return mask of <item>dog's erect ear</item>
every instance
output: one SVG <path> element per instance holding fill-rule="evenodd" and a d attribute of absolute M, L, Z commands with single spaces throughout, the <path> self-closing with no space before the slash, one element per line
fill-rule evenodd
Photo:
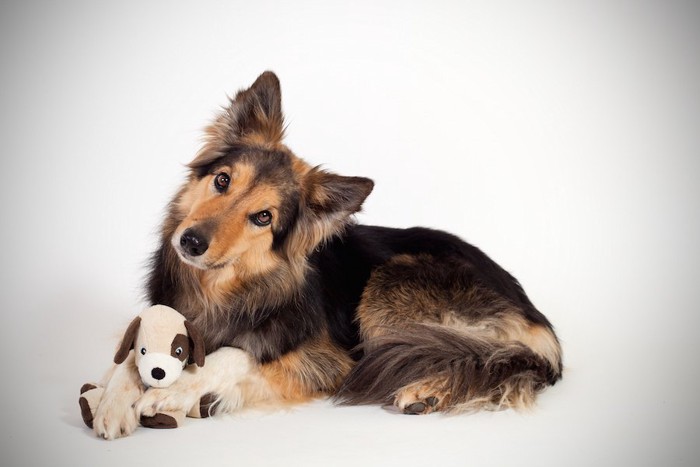
<path fill-rule="evenodd" d="M 260 132 L 272 142 L 280 142 L 283 136 L 283 120 L 280 83 L 276 75 L 269 70 L 260 75 L 249 89 L 238 92 L 230 107 L 235 107 L 238 128 L 242 134 Z"/>
<path fill-rule="evenodd" d="M 281 143 L 284 136 L 284 120 L 281 104 L 281 93 L 279 80 L 273 72 L 267 71 L 258 77 L 250 88 L 239 91 L 231 101 L 229 106 L 223 109 L 212 124 L 206 129 L 205 144 L 194 160 L 190 163 L 190 167 L 195 168 L 207 165 L 223 155 L 234 146 L 244 144 L 273 147 Z"/>
<path fill-rule="evenodd" d="M 119 364 L 123 363 L 126 359 L 130 350 L 134 348 L 135 339 L 141 322 L 141 318 L 137 316 L 130 324 L 127 329 L 114 358 L 114 363 Z"/>
<path fill-rule="evenodd" d="M 205 360 L 205 347 L 203 339 L 201 335 L 195 327 L 189 321 L 185 321 L 184 323 L 187 330 L 190 343 L 189 364 L 195 363 L 199 367 L 204 366 Z"/>

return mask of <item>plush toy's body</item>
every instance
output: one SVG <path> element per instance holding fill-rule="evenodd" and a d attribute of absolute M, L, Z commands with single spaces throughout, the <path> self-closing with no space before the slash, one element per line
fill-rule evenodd
<path fill-rule="evenodd" d="M 118 365 L 132 364 L 132 360 L 125 363 L 131 350 L 134 350 L 133 363 L 136 367 L 143 383 L 142 392 L 149 387 L 164 388 L 175 382 L 189 363 L 200 367 L 204 365 L 205 349 L 199 333 L 182 315 L 173 309 L 162 305 L 156 305 L 147 309 L 134 319 L 129 326 L 115 355 L 114 362 Z M 213 401 L 208 397 L 203 397 L 199 404 L 193 407 L 187 412 L 167 412 L 159 413 L 152 417 L 141 417 L 141 425 L 153 428 L 175 428 L 181 425 L 186 416 L 201 418 L 208 416 Z M 79 402 L 83 419 L 86 425 L 92 429 L 95 410 L 101 400 L 104 388 L 98 385 L 87 384 L 82 387 Z"/>

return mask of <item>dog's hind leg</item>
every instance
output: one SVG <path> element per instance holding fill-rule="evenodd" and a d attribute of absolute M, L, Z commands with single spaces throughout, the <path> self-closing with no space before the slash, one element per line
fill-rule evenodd
<path fill-rule="evenodd" d="M 557 380 L 562 372 L 559 345 L 551 329 L 545 325 L 531 321 L 518 303 L 504 297 L 482 280 L 468 262 L 453 258 L 437 258 L 426 255 L 413 256 L 403 255 L 394 258 L 374 271 L 365 289 L 358 311 L 364 355 L 345 380 L 337 395 L 339 401 L 352 404 L 378 403 L 395 405 L 402 413 L 421 414 L 436 411 L 474 410 L 484 408 L 527 407 L 533 403 L 536 393 Z"/>

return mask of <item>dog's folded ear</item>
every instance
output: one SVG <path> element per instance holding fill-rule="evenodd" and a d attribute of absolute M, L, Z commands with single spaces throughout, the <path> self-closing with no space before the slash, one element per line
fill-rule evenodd
<path fill-rule="evenodd" d="M 205 346 L 204 341 L 201 335 L 194 325 L 188 321 L 185 321 L 184 323 L 188 333 L 188 337 L 190 344 L 189 358 L 188 363 L 191 364 L 193 363 L 200 367 L 204 366 L 205 360 Z"/>
<path fill-rule="evenodd" d="M 359 211 L 363 203 L 374 187 L 373 181 L 367 178 L 341 176 L 315 168 L 305 175 L 304 186 L 307 205 L 317 214 L 331 215 L 336 213 L 349 215 Z"/>
<path fill-rule="evenodd" d="M 266 71 L 257 78 L 250 88 L 238 91 L 235 97 L 230 101 L 230 105 L 222 110 L 213 123 L 206 129 L 205 144 L 193 161 L 188 165 L 192 168 L 206 166 L 220 157 L 233 147 L 243 144 L 250 144 L 272 148 L 281 143 L 284 136 L 284 117 L 282 112 L 280 82 L 276 75 L 270 71 Z"/>
<path fill-rule="evenodd" d="M 123 363 L 126 359 L 130 350 L 134 348 L 135 341 L 141 322 L 141 318 L 137 316 L 130 324 L 127 329 L 114 358 L 114 363 L 119 364 Z"/>
<path fill-rule="evenodd" d="M 297 235 L 289 235 L 287 243 L 289 251 L 302 251 L 308 253 L 326 240 L 341 232 L 350 221 L 352 215 L 360 210 L 364 201 L 371 192 L 374 185 L 373 181 L 367 178 L 341 176 L 321 170 L 317 167 L 311 170 L 303 176 L 299 218 L 296 222 Z"/>

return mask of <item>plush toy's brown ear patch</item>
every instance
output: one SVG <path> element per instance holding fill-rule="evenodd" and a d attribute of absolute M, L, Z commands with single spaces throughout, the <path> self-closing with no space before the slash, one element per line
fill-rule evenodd
<path fill-rule="evenodd" d="M 170 356 L 174 358 L 178 359 L 183 362 L 189 357 L 190 351 L 190 342 L 187 336 L 183 334 L 177 334 L 173 339 L 171 346 L 171 351 Z M 176 351 L 180 349 L 181 353 L 179 355 Z"/>
<path fill-rule="evenodd" d="M 130 350 L 133 349 L 136 336 L 141 322 L 141 318 L 137 316 L 130 324 L 126 331 L 121 343 L 118 349 L 114 358 L 114 363 L 119 364 L 123 363 L 126 359 Z"/>
<path fill-rule="evenodd" d="M 191 349 L 189 357 L 189 364 L 194 363 L 200 367 L 204 366 L 205 360 L 205 352 L 206 354 L 205 345 L 202 336 L 194 326 L 189 321 L 185 321 L 184 323 L 188 333 Z"/>

